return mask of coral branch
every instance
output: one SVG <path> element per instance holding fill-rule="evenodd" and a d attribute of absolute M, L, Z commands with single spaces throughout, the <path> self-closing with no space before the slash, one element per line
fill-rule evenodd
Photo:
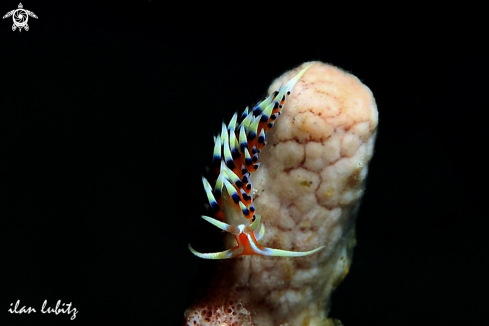
<path fill-rule="evenodd" d="M 238 326 L 247 325 L 271 326 L 280 325 L 332 325 L 332 321 L 326 319 L 332 291 L 347 274 L 355 241 L 355 218 L 363 192 L 368 163 L 372 155 L 378 118 L 377 109 L 371 91 L 355 77 L 337 68 L 316 61 L 297 83 L 274 127 L 267 136 L 267 144 L 260 154 L 262 165 L 250 178 L 257 191 L 254 198 L 255 207 L 260 213 L 266 230 L 261 241 L 270 247 L 293 251 L 306 251 L 323 246 L 325 248 L 309 256 L 291 258 L 277 257 L 245 256 L 222 262 L 206 294 L 185 311 L 185 324 L 190 326 L 201 325 Z M 276 89 L 310 63 L 305 63 L 299 67 L 284 74 L 271 85 L 270 90 Z M 227 243 L 226 247 L 233 247 L 235 243 Z"/>

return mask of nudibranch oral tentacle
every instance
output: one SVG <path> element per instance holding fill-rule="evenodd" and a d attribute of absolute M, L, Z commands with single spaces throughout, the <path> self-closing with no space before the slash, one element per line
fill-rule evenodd
<path fill-rule="evenodd" d="M 269 248 L 259 243 L 265 233 L 265 228 L 261 221 L 261 216 L 255 214 L 253 203 L 254 190 L 250 180 L 250 174 L 257 170 L 260 165 L 258 161 L 260 152 L 266 144 L 266 132 L 272 128 L 294 86 L 310 66 L 303 69 L 283 86 L 255 106 L 251 110 L 247 107 L 241 115 L 240 122 L 236 112 L 227 126 L 223 122 L 220 135 L 214 137 L 213 165 L 215 176 L 213 180 L 214 188 L 204 176 L 202 179 L 207 198 L 215 218 L 207 216 L 202 216 L 203 219 L 222 230 L 235 236 L 236 244 L 233 248 L 224 251 L 212 253 L 201 253 L 189 246 L 190 251 L 198 257 L 208 259 L 222 259 L 233 258 L 245 255 L 253 255 L 287 257 L 299 257 L 313 254 L 321 250 L 324 246 L 308 251 L 300 252 Z"/>

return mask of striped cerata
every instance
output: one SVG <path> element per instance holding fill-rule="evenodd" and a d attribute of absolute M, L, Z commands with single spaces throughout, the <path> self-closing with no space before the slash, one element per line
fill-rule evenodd
<path fill-rule="evenodd" d="M 263 224 L 253 205 L 253 187 L 250 180 L 250 175 L 260 167 L 258 160 L 260 151 L 266 144 L 267 131 L 272 128 L 294 86 L 309 67 L 309 66 L 300 71 L 297 75 L 250 110 L 246 108 L 239 119 L 236 112 L 228 124 L 223 123 L 221 133 L 215 139 L 213 158 L 213 169 L 214 175 L 210 183 L 206 178 L 202 177 L 203 185 L 214 217 L 202 216 L 202 218 L 217 227 L 233 235 L 237 241 L 235 246 L 222 252 L 208 253 L 199 253 L 189 245 L 190 251 L 198 257 L 209 259 L 223 259 L 249 255 L 296 257 L 313 254 L 324 247 L 320 247 L 309 251 L 301 252 L 289 251 L 265 247 L 260 242 L 266 232 Z"/>

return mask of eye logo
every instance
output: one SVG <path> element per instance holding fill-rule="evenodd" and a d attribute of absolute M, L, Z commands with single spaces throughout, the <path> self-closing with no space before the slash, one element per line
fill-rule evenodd
<path fill-rule="evenodd" d="M 39 17 L 32 12 L 28 10 L 23 9 L 23 7 L 22 3 L 19 3 L 18 8 L 9 12 L 3 16 L 3 19 L 7 18 L 11 16 L 13 17 L 13 21 L 14 23 L 12 26 L 12 31 L 14 31 L 18 28 L 20 33 L 23 27 L 27 32 L 29 29 L 29 27 L 27 23 L 28 21 L 28 17 L 30 16 L 37 19 Z"/>

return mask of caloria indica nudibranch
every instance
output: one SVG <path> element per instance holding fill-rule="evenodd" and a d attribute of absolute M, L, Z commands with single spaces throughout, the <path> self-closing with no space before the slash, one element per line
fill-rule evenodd
<path fill-rule="evenodd" d="M 266 145 L 266 132 L 272 128 L 282 109 L 288 96 L 296 83 L 309 67 L 302 70 L 284 86 L 281 87 L 251 109 L 246 108 L 238 121 L 237 113 L 235 113 L 228 125 L 222 124 L 221 134 L 216 137 L 213 156 L 213 164 L 215 179 L 212 186 L 204 176 L 202 179 L 204 187 L 211 209 L 216 217 L 202 216 L 203 219 L 221 229 L 234 235 L 237 243 L 233 248 L 221 252 L 211 253 L 199 253 L 189 245 L 190 251 L 198 257 L 209 259 L 222 259 L 238 257 L 244 255 L 253 255 L 295 257 L 309 255 L 319 251 L 322 247 L 303 252 L 299 252 L 268 248 L 259 243 L 265 232 L 265 228 L 261 221 L 261 216 L 256 213 L 253 204 L 253 189 L 250 179 L 250 174 L 257 170 L 260 164 L 258 160 L 260 150 Z"/>

